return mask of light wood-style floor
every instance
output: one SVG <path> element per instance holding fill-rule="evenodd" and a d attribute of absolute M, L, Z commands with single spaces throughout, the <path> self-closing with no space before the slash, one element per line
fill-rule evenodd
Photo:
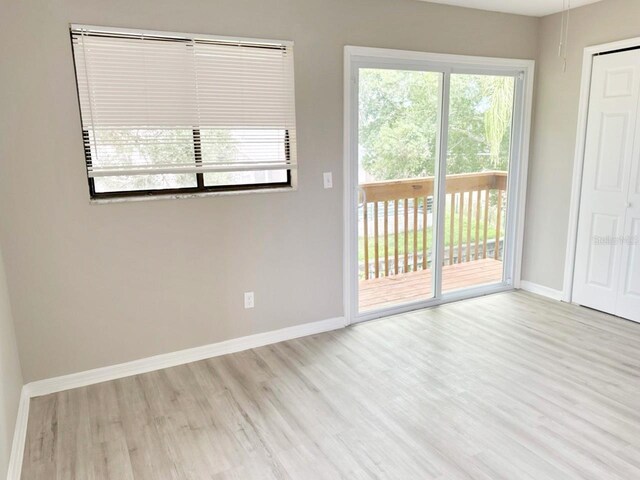
<path fill-rule="evenodd" d="M 32 399 L 23 471 L 23 479 L 363 479 L 414 479 L 595 480 L 640 478 L 640 325 L 581 308 L 546 300 L 520 291 L 469 300 L 147 374 Z"/>
<path fill-rule="evenodd" d="M 359 310 L 364 311 L 419 300 L 425 300 L 432 297 L 432 270 L 422 270 L 414 272 L 359 281 Z M 503 261 L 487 258 L 443 267 L 443 292 L 449 292 L 465 288 L 501 282 L 503 275 Z"/>

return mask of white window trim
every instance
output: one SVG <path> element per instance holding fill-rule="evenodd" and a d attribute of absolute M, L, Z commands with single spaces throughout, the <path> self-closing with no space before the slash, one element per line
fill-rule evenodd
<path fill-rule="evenodd" d="M 298 191 L 297 181 L 297 177 L 292 170 L 291 177 L 291 186 L 278 188 L 259 188 L 253 189 L 203 192 L 144 195 L 103 198 L 90 198 L 88 202 L 92 205 L 103 205 L 116 203 L 133 202 L 159 201 L 216 197 L 258 194 L 286 193 Z"/>

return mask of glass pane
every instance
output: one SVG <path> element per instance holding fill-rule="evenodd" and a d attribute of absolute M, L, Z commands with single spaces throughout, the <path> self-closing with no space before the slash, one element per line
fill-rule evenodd
<path fill-rule="evenodd" d="M 286 154 L 287 131 L 283 129 L 243 129 L 239 130 L 227 129 L 200 129 L 202 158 L 204 163 L 211 162 L 230 163 L 239 162 L 243 163 L 248 162 L 283 162 L 287 161 Z"/>
<path fill-rule="evenodd" d="M 442 75 L 438 73 L 381 69 L 361 69 L 359 84 L 359 182 L 362 204 L 359 209 L 358 237 L 359 287 L 359 311 L 363 312 L 433 298 L 431 257 L 434 245 L 433 224 L 435 218 L 433 192 L 437 142 L 439 134 L 438 115 Z"/>
<path fill-rule="evenodd" d="M 91 159 L 94 167 L 118 166 L 171 164 L 182 165 L 193 165 L 195 160 L 193 144 L 193 130 L 153 129 L 118 129 L 112 130 L 89 131 L 89 137 L 91 148 Z M 139 175 L 108 177 L 98 177 L 94 179 L 96 193 L 159 189 L 170 189 L 190 187 L 195 187 L 197 183 L 195 174 L 172 174 L 168 175 Z"/>
<path fill-rule="evenodd" d="M 265 171 L 226 172 L 222 172 L 204 173 L 204 180 L 205 186 L 241 185 L 254 185 L 277 183 L 288 183 L 287 170 L 267 170 Z"/>
<path fill-rule="evenodd" d="M 202 161 L 206 163 L 263 163 L 279 162 L 283 163 L 287 161 L 288 132 L 283 129 L 201 129 L 201 143 Z M 264 170 L 260 171 L 250 171 L 215 173 L 204 173 L 204 179 L 205 186 L 241 185 L 280 183 L 288 183 L 287 170 Z"/>
<path fill-rule="evenodd" d="M 197 183 L 195 174 L 179 174 L 159 175 L 154 175 L 117 176 L 109 177 L 100 177 L 94 178 L 94 184 L 96 193 L 101 193 L 125 191 L 132 191 L 155 190 L 196 187 Z"/>
<path fill-rule="evenodd" d="M 513 77 L 503 76 L 452 74 L 451 78 L 446 187 L 445 251 L 443 270 L 443 293 L 486 284 L 500 283 L 503 279 L 503 259 L 505 240 L 505 216 L 507 201 L 507 184 L 510 156 L 512 118 L 515 86 Z"/>

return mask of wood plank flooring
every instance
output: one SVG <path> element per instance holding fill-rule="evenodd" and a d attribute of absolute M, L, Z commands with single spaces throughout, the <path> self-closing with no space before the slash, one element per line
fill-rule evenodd
<path fill-rule="evenodd" d="M 419 300 L 425 300 L 432 297 L 432 270 L 422 270 L 414 272 L 359 281 L 359 310 L 363 311 Z M 496 283 L 501 282 L 503 275 L 503 262 L 490 258 L 450 265 L 443 266 L 443 291 L 448 292 L 474 286 Z"/>
<path fill-rule="evenodd" d="M 375 479 L 627 480 L 640 478 L 640 325 L 518 291 L 465 301 L 177 367 L 32 399 L 22 478 L 30 479 Z"/>

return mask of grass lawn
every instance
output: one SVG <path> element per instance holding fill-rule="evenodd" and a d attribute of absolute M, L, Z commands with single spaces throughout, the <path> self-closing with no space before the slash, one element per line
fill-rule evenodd
<path fill-rule="evenodd" d="M 405 232 L 399 232 L 398 237 L 398 256 L 404 256 L 405 248 Z M 448 214 L 445 223 L 445 250 L 450 246 L 450 225 L 449 216 Z M 374 236 L 369 236 L 368 246 L 369 260 L 373 260 L 375 253 Z M 487 233 L 487 240 L 490 241 L 495 238 L 496 233 L 495 222 L 489 222 Z M 380 228 L 379 235 L 379 255 L 382 259 L 384 255 L 384 235 L 383 228 Z M 364 237 L 360 235 L 359 240 L 358 256 L 360 262 L 364 262 Z M 394 236 L 391 232 L 389 235 L 389 257 L 393 259 L 395 252 L 395 240 Z M 458 247 L 459 226 L 458 218 L 455 218 L 453 246 Z M 408 233 L 408 254 L 413 256 L 413 248 L 414 234 L 412 229 Z M 417 236 L 417 250 L 419 254 L 422 251 L 424 230 L 419 230 Z M 475 247 L 475 231 L 476 223 L 474 217 L 471 223 L 471 246 Z M 434 232 L 433 228 L 428 228 L 427 248 L 431 249 L 433 242 L 433 236 Z M 463 245 L 466 244 L 468 224 L 468 219 L 464 217 L 463 224 Z M 484 223 L 481 218 L 479 233 L 479 244 L 482 244 L 484 233 L 483 227 Z"/>

